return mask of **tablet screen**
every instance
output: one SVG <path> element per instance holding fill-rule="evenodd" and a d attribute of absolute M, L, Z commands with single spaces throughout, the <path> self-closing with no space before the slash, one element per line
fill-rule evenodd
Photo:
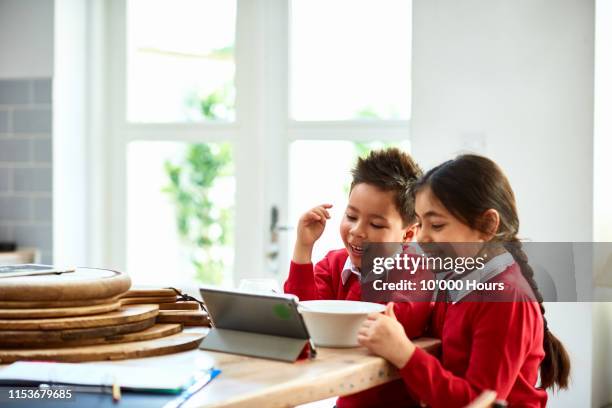
<path fill-rule="evenodd" d="M 205 303 L 214 326 L 221 329 L 235 330 L 303 339 L 308 339 L 309 335 L 301 315 L 297 309 L 297 299 L 294 295 L 274 294 L 258 294 L 221 290 L 209 288 L 201 288 L 200 291 Z"/>

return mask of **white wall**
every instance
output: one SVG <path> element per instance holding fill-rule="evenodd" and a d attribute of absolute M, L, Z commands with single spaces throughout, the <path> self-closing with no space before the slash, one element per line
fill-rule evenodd
<path fill-rule="evenodd" d="M 594 123 L 594 240 L 600 242 L 612 242 L 612 190 L 609 177 L 612 172 L 612 161 L 609 156 L 612 151 L 612 98 L 612 2 L 608 0 L 596 0 L 595 43 L 595 100 Z M 594 304 L 593 326 L 594 330 L 593 344 L 594 352 L 594 371 L 605 378 L 606 382 L 594 382 L 593 387 L 593 399 L 601 404 L 612 401 L 612 352 L 609 347 L 612 342 L 612 303 Z M 608 286 L 612 285 L 612 272 L 608 269 L 605 274 L 599 275 L 600 281 L 605 282 Z M 602 291 L 606 290 L 606 299 L 612 299 L 612 288 L 608 287 Z"/>
<path fill-rule="evenodd" d="M 22 78 L 51 77 L 53 73 L 53 34 L 54 24 L 53 14 L 54 4 L 53 0 L 0 0 L 0 78 Z"/>
<path fill-rule="evenodd" d="M 612 173 L 612 162 L 609 156 L 612 151 L 612 107 L 612 1 L 606 0 L 596 0 L 596 28 L 595 93 L 594 138 L 594 191 L 595 195 L 594 200 L 595 239 L 599 241 L 612 241 L 612 191 L 609 178 Z"/>
<path fill-rule="evenodd" d="M 467 144 L 485 142 L 484 153 L 498 162 L 507 173 L 517 196 L 522 225 L 522 236 L 539 241 L 591 241 L 592 200 L 593 68 L 593 2 L 570 0 L 414 0 L 413 87 L 413 150 L 417 159 L 427 167 L 452 157 Z"/>
<path fill-rule="evenodd" d="M 53 190 L 54 196 L 53 217 L 56 227 L 54 231 L 54 260 L 57 264 L 88 265 L 88 245 L 87 228 L 89 224 L 87 210 L 91 207 L 87 194 L 87 185 L 94 182 L 90 174 L 91 158 L 87 154 L 89 109 L 87 104 L 88 78 L 88 11 L 91 1 L 75 0 L 56 0 L 53 13 L 56 25 L 53 35 L 55 39 L 54 89 L 55 105 L 53 126 L 54 138 L 53 152 L 54 162 Z"/>
<path fill-rule="evenodd" d="M 413 0 L 413 86 L 412 143 L 414 156 L 427 168 L 450 158 L 465 149 L 490 156 L 505 170 L 516 193 L 521 221 L 521 236 L 536 241 L 591 241 L 593 234 L 593 118 L 594 2 L 590 0 Z M 572 389 L 550 398 L 551 406 L 591 406 L 591 382 L 607 381 L 597 372 L 593 373 L 592 310 L 591 304 L 549 304 L 547 310 L 550 326 L 572 352 L 574 365 Z"/>

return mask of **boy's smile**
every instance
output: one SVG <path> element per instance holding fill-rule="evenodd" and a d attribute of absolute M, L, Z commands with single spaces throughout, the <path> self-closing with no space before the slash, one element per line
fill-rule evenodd
<path fill-rule="evenodd" d="M 404 227 L 402 219 L 395 202 L 395 193 L 391 191 L 384 191 L 372 185 L 365 183 L 361 183 L 354 186 L 350 194 L 347 208 L 340 225 L 340 234 L 352 263 L 360 269 L 365 242 L 404 242 L 411 227 Z"/>

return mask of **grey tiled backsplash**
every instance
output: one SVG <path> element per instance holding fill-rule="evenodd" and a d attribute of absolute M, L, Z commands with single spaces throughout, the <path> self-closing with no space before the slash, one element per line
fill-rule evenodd
<path fill-rule="evenodd" d="M 33 192 L 37 193 L 42 192 L 46 192 L 51 193 L 52 183 L 52 169 L 49 167 L 42 167 L 40 168 L 17 168 L 13 169 L 13 190 L 16 192 L 24 192 L 26 193 Z"/>
<path fill-rule="evenodd" d="M 52 98 L 52 89 L 51 80 L 47 79 L 39 79 L 33 81 L 33 99 L 35 103 L 46 104 L 51 104 Z"/>
<path fill-rule="evenodd" d="M 8 120 L 9 116 L 8 112 L 0 110 L 0 133 L 7 133 L 9 128 Z"/>
<path fill-rule="evenodd" d="M 0 225 L 0 237 L 5 237 L 2 239 L 7 240 L 12 240 L 13 238 L 13 228 L 12 226 Z"/>
<path fill-rule="evenodd" d="M 10 105 L 27 104 L 32 101 L 31 92 L 33 81 L 29 80 L 0 80 L 0 105 Z"/>
<path fill-rule="evenodd" d="M 16 241 L 21 245 L 29 247 L 35 247 L 44 252 L 52 251 L 51 243 L 52 239 L 52 231 L 50 223 L 49 225 L 18 225 L 14 227 L 14 236 Z"/>
<path fill-rule="evenodd" d="M 3 196 L 5 197 L 0 197 L 0 219 L 20 222 L 29 221 L 32 217 L 32 210 L 33 202 L 31 198 L 25 197 Z"/>
<path fill-rule="evenodd" d="M 52 79 L 37 78 L 13 80 L 0 79 L 0 240 L 15 240 L 19 246 L 37 248 L 41 251 L 42 262 L 52 263 L 52 238 L 53 232 L 52 215 Z"/>
<path fill-rule="evenodd" d="M 52 159 L 52 142 L 51 138 L 47 138 L 43 139 L 34 139 L 31 141 L 32 145 L 32 154 L 31 158 L 36 162 L 41 163 L 51 163 Z"/>
<path fill-rule="evenodd" d="M 12 182 L 11 184 L 12 176 L 12 169 L 2 168 L 0 168 L 0 194 L 5 193 L 11 190 L 11 188 Z M 0 237 L 2 236 L 0 233 Z"/>
<path fill-rule="evenodd" d="M 50 108 L 20 108 L 22 107 L 13 109 L 13 120 L 12 122 L 13 132 L 17 134 L 46 133 L 51 133 L 51 112 Z"/>
<path fill-rule="evenodd" d="M 11 139 L 0 139 L 0 162 L 28 162 L 30 159 L 30 153 L 31 149 L 29 140 Z"/>
<path fill-rule="evenodd" d="M 50 223 L 52 220 L 52 198 L 48 197 L 38 197 L 33 199 L 33 220 L 41 222 Z"/>

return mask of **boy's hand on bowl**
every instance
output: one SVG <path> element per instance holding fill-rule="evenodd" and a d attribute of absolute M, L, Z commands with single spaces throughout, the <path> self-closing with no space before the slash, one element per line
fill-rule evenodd
<path fill-rule="evenodd" d="M 325 228 L 326 222 L 330 217 L 328 210 L 333 204 L 323 204 L 311 209 L 301 216 L 298 223 L 297 232 L 297 238 L 294 252 L 293 261 L 302 264 L 311 262 L 311 257 L 313 245 L 321 236 Z"/>
<path fill-rule="evenodd" d="M 410 341 L 406 335 L 403 327 L 396 319 L 393 309 L 394 305 L 391 301 L 387 306 L 385 313 L 374 313 L 370 314 L 363 324 L 358 333 L 358 343 L 368 348 L 371 352 L 384 358 L 399 369 L 403 368 L 412 356 L 416 346 Z"/>

